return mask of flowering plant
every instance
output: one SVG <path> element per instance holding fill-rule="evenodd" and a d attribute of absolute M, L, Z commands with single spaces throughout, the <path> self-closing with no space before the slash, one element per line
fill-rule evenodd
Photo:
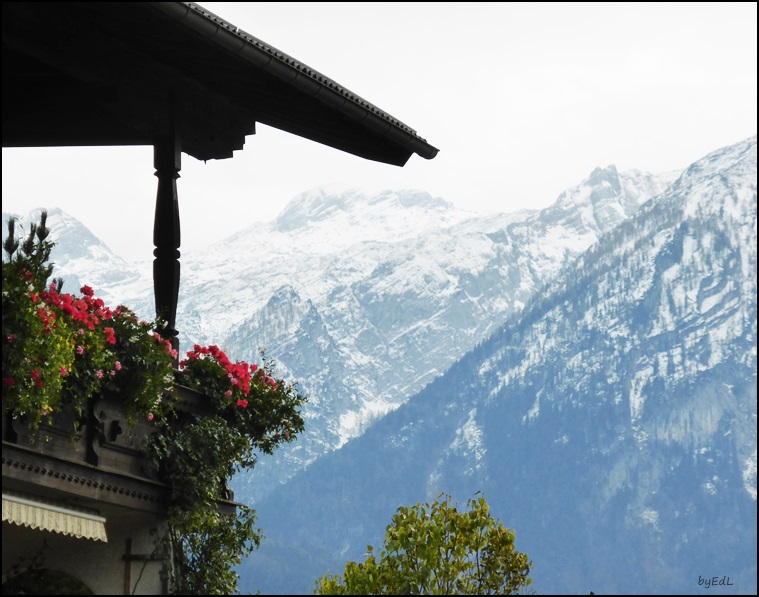
<path fill-rule="evenodd" d="M 251 446 L 269 455 L 279 442 L 291 440 L 304 427 L 301 419 L 295 416 L 297 407 L 301 406 L 304 400 L 292 385 L 282 380 L 276 380 L 268 373 L 271 369 L 264 356 L 265 366 L 260 367 L 256 364 L 249 364 L 244 361 L 231 362 L 223 351 L 216 346 L 202 347 L 196 344 L 187 354 L 187 358 L 179 363 L 180 369 L 177 380 L 181 383 L 202 391 L 212 400 L 218 413 L 228 424 L 237 428 L 245 435 L 251 438 Z"/>
<path fill-rule="evenodd" d="M 23 244 L 15 239 L 15 222 L 12 218 L 8 224 L 9 235 L 3 244 L 7 258 L 2 265 L 2 352 L 3 408 L 12 416 L 26 416 L 32 432 L 65 405 L 71 405 L 76 415 L 81 416 L 88 401 L 105 390 L 121 394 L 127 417 L 132 421 L 145 410 L 160 411 L 165 407 L 164 395 L 173 382 L 172 362 L 176 355 L 170 344 L 152 331 L 155 324 L 141 321 L 125 306 L 109 309 L 88 285 L 81 287 L 82 297 L 62 292 L 62 280 L 48 281 L 53 269 L 47 263 L 53 243 L 47 239 L 46 214 L 43 210 L 39 225 L 33 223 Z"/>

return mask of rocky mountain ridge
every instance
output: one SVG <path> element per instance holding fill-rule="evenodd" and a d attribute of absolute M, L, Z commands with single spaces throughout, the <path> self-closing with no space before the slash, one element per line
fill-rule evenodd
<path fill-rule="evenodd" d="M 756 137 L 710 154 L 686 170 L 671 187 L 604 235 L 503 325 L 419 393 L 342 448 L 327 455 L 258 502 L 257 510 L 268 541 L 241 569 L 244 589 L 275 593 L 309 593 L 319 575 L 342 572 L 346 560 L 362 560 L 367 544 L 378 546 L 396 508 L 450 493 L 461 502 L 481 490 L 497 517 L 516 530 L 517 548 L 533 557 L 534 589 L 539 593 L 693 594 L 704 590 L 703 578 L 728 579 L 709 591 L 724 594 L 756 594 L 757 234 Z"/>
<path fill-rule="evenodd" d="M 254 224 L 199 253 L 182 255 L 181 289 L 177 320 L 181 347 L 211 343 L 223 346 L 233 358 L 257 362 L 261 346 L 287 376 L 298 381 L 311 399 L 306 409 L 307 430 L 297 443 L 258 465 L 255 484 L 240 478 L 237 489 L 245 499 L 255 500 L 320 456 L 345 444 L 444 372 L 458 358 L 490 334 L 602 234 L 673 182 L 674 172 L 656 176 L 636 171 L 621 173 L 611 166 L 595 170 L 585 181 L 561 194 L 555 204 L 545 210 L 483 216 L 468 212 L 421 191 L 388 191 L 370 196 L 357 189 L 334 185 L 313 189 L 295 197 L 273 222 Z M 128 304 L 145 317 L 153 314 L 151 264 L 124 264 L 85 230 L 77 233 L 70 217 L 55 209 L 50 211 L 50 225 L 60 242 L 53 255 L 58 274 L 71 279 L 70 291 L 87 282 L 108 302 Z"/>

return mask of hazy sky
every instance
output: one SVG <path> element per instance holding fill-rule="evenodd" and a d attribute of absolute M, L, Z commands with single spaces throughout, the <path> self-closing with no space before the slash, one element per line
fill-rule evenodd
<path fill-rule="evenodd" d="M 506 212 L 546 206 L 564 189 L 581 181 L 595 167 L 615 164 L 620 170 L 637 169 L 655 172 L 682 169 L 709 152 L 757 133 L 757 3 L 381 3 L 201 2 L 203 7 L 326 75 L 408 125 L 441 151 L 431 162 L 414 155 L 403 168 L 370 162 L 261 125 L 233 159 L 203 163 L 184 155 L 179 189 L 183 252 L 196 249 L 258 221 L 270 220 L 297 194 L 323 183 L 342 182 L 368 190 L 418 188 L 472 210 Z M 79 219 L 119 254 L 131 260 L 152 258 L 152 224 L 156 184 L 153 174 L 151 148 L 54 149 L 3 149 L 3 211 L 22 213 L 37 207 L 60 207 Z"/>

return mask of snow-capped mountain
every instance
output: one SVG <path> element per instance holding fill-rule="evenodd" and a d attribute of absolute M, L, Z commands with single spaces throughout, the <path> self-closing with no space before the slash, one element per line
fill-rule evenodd
<path fill-rule="evenodd" d="M 615 227 L 604 226 L 615 209 L 561 212 L 562 202 L 587 207 L 593 194 L 569 191 L 548 211 L 525 219 L 599 226 L 598 239 L 542 289 L 525 300 L 525 307 L 415 396 L 338 450 L 326 455 L 255 505 L 268 540 L 241 568 L 241 589 L 275 593 L 311 593 L 316 577 L 342 572 L 346 560 L 363 560 L 367 543 L 378 547 L 395 509 L 449 493 L 462 503 L 481 490 L 495 515 L 516 532 L 516 547 L 532 557 L 534 588 L 538 593 L 696 594 L 706 590 L 704 579 L 719 579 L 708 592 L 756 595 L 757 303 L 757 137 L 710 154 L 687 169 L 669 189 L 635 209 Z M 550 217 L 551 209 L 567 215 Z"/>
<path fill-rule="evenodd" d="M 181 347 L 213 343 L 224 347 L 232 358 L 256 362 L 262 346 L 286 376 L 298 381 L 310 398 L 305 413 L 307 429 L 294 445 L 284 448 L 273 458 L 261 459 L 252 478 L 236 480 L 237 497 L 251 502 L 326 452 L 343 445 L 444 372 L 458 358 L 488 336 L 603 233 L 625 219 L 643 203 L 672 184 L 675 174 L 618 173 L 614 166 L 596 170 L 578 186 L 567 190 L 547 210 L 485 216 L 463 211 L 422 191 L 388 191 L 372 196 L 337 184 L 314 189 L 296 197 L 272 223 L 257 223 L 202 252 L 183 254 L 177 324 Z M 67 288 L 74 291 L 84 280 L 109 302 L 126 304 L 147 319 L 154 313 L 150 263 L 128 267 L 117 259 L 110 266 L 104 249 L 70 226 L 71 217 L 51 209 L 49 224 L 59 243 L 53 253 L 58 275 L 77 277 Z"/>
<path fill-rule="evenodd" d="M 262 463 L 251 485 L 240 480 L 236 490 L 246 499 L 256 498 L 307 462 L 361 434 L 372 421 L 384 415 L 443 372 L 456 358 L 488 335 L 560 269 L 564 263 L 584 250 L 612 221 L 586 223 L 575 213 L 618 213 L 618 223 L 633 203 L 638 205 L 654 193 L 673 179 L 636 173 L 619 176 L 612 166 L 580 185 L 553 219 L 540 212 L 484 217 L 460 211 L 443 201 L 420 192 L 388 192 L 369 197 L 355 190 L 317 189 L 296 197 L 270 227 L 256 226 L 217 246 L 202 260 L 188 259 L 189 268 L 214 273 L 216 283 L 204 279 L 198 289 L 183 284 L 182 327 L 204 338 L 203 326 L 224 331 L 224 342 L 231 352 L 252 360 L 258 347 L 264 346 L 310 394 L 307 431 L 292 449 Z M 250 306 L 233 321 L 225 322 L 241 299 Z M 208 308 L 208 296 L 214 296 L 212 303 L 229 302 L 214 314 Z M 254 270 L 255 274 L 235 279 L 233 272 Z"/>
<path fill-rule="evenodd" d="M 134 264 L 130 264 L 116 254 L 76 218 L 55 207 L 51 207 L 48 211 L 47 226 L 50 230 L 50 237 L 56 244 L 51 255 L 51 261 L 54 265 L 53 277 L 65 279 L 64 291 L 77 293 L 82 285 L 86 283 L 98 289 L 102 298 L 110 303 L 121 303 L 121 288 L 126 288 L 136 283 L 140 289 L 144 286 L 148 269 Z M 29 224 L 39 222 L 40 208 L 28 214 L 20 215 L 3 212 L 2 239 L 7 237 L 7 222 L 10 217 L 15 217 L 18 222 L 15 233 L 16 239 L 25 239 L 29 231 Z M 113 290 L 120 290 L 116 295 L 111 294 Z"/>

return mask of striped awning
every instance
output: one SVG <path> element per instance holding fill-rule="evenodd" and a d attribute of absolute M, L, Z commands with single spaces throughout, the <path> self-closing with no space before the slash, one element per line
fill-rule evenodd
<path fill-rule="evenodd" d="M 36 497 L 18 495 L 2 492 L 2 521 L 35 529 L 44 530 L 71 536 L 107 542 L 107 538 L 105 526 L 106 519 L 93 511 L 77 508 Z"/>

